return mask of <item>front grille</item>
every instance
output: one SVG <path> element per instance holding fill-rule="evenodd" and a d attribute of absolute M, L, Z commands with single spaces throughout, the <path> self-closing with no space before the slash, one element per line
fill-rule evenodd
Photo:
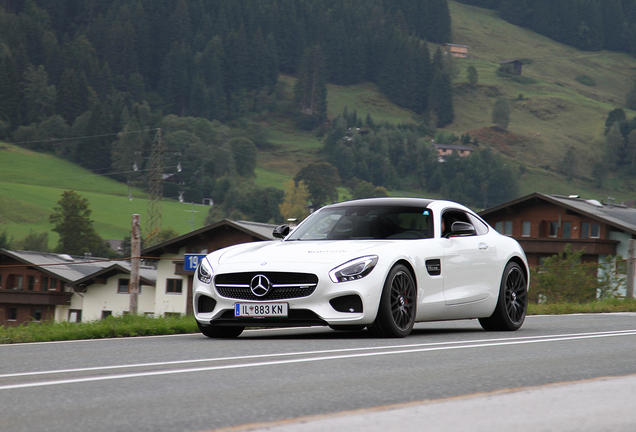
<path fill-rule="evenodd" d="M 221 296 L 229 298 L 245 300 L 276 300 L 297 298 L 310 296 L 315 290 L 318 282 L 317 276 L 312 274 L 302 273 L 274 272 L 242 272 L 244 273 L 220 274 L 215 276 L 214 283 L 217 291 Z M 253 293 L 250 287 L 250 283 L 257 274 L 264 276 L 271 282 L 271 287 L 268 293 L 263 296 L 258 296 Z"/>

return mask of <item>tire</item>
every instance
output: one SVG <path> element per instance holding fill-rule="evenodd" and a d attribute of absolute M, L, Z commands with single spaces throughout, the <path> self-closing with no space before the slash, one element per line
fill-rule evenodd
<path fill-rule="evenodd" d="M 516 262 L 509 262 L 505 268 L 500 286 L 499 298 L 494 313 L 488 318 L 483 318 L 479 319 L 480 324 L 484 330 L 491 331 L 517 331 L 522 325 L 526 316 L 528 301 L 527 288 L 527 282 L 522 269 Z"/>
<path fill-rule="evenodd" d="M 376 319 L 369 329 L 373 336 L 382 337 L 400 338 L 409 335 L 413 328 L 415 322 L 417 299 L 417 288 L 413 277 L 409 270 L 403 265 L 399 264 L 391 269 L 384 284 L 382 294 Z"/>
<path fill-rule="evenodd" d="M 243 331 L 245 327 L 241 326 L 207 326 L 203 325 L 197 321 L 197 325 L 202 334 L 210 338 L 221 338 L 225 339 L 234 338 L 238 337 Z"/>

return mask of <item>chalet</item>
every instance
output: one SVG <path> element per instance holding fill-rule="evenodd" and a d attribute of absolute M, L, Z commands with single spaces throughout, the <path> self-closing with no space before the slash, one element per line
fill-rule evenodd
<path fill-rule="evenodd" d="M 274 240 L 272 233 L 276 225 L 255 222 L 223 220 L 219 222 L 166 241 L 142 250 L 141 255 L 146 259 L 157 259 L 156 308 L 158 314 L 193 314 L 192 300 L 193 278 L 196 265 L 186 259 L 186 254 L 197 257 L 231 245 L 248 242 Z"/>
<path fill-rule="evenodd" d="M 122 261 L 117 262 L 59 254 L 24 251 L 12 251 L 0 249 L 0 325 L 19 325 L 26 322 L 47 320 L 68 321 L 95 320 L 107 315 L 125 313 L 129 306 L 128 290 L 130 277 L 130 264 Z M 140 297 L 140 309 L 150 313 L 154 312 L 154 287 L 155 269 L 144 267 L 140 272 L 140 283 L 144 297 Z"/>
<path fill-rule="evenodd" d="M 574 252 L 583 251 L 582 262 L 602 263 L 607 255 L 628 257 L 628 240 L 636 238 L 636 209 L 608 202 L 602 203 L 596 200 L 588 200 L 575 196 L 548 195 L 539 193 L 534 193 L 483 211 L 480 214 L 490 225 L 503 234 L 515 238 L 522 245 L 531 266 L 539 266 L 544 258 L 564 251 L 566 244 L 571 244 Z"/>
<path fill-rule="evenodd" d="M 511 70 L 510 74 L 519 76 L 522 75 L 522 68 L 523 64 L 521 60 L 517 59 L 511 59 L 500 62 L 501 67 L 505 67 L 506 65 L 510 65 Z"/>
<path fill-rule="evenodd" d="M 455 152 L 461 157 L 465 157 L 470 155 L 474 150 L 474 148 L 469 146 L 456 145 L 442 144 L 433 144 L 438 154 L 438 162 L 445 162 L 445 158 L 449 156 Z"/>
<path fill-rule="evenodd" d="M 451 57 L 468 58 L 468 46 L 447 43 L 442 45 L 444 53 L 447 55 L 450 53 Z"/>

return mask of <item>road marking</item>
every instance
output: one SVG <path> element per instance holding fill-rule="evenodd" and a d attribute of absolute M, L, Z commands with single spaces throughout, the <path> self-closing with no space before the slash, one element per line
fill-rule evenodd
<path fill-rule="evenodd" d="M 54 380 L 38 382 L 12 384 L 0 386 L 0 391 L 27 388 L 100 381 L 190 373 L 284 365 L 289 364 L 384 356 L 427 352 L 517 345 L 578 340 L 598 338 L 628 336 L 636 336 L 636 330 L 623 330 L 622 331 L 529 337 L 517 338 L 506 338 L 491 340 L 445 342 L 425 344 L 400 345 L 388 347 L 375 347 L 290 353 L 207 359 L 157 363 L 148 363 L 143 365 L 149 366 L 190 363 L 208 361 L 248 360 L 260 358 L 269 358 L 296 355 L 313 355 L 314 357 L 265 361 L 249 363 L 210 366 L 181 369 L 154 371 Z M 129 365 L 127 366 L 116 366 L 59 371 L 52 371 L 48 373 L 76 372 L 131 367 L 141 367 L 142 365 Z M 47 372 L 29 372 L 31 373 L 1 375 L 0 378 L 34 375 L 39 375 Z M 338 352 L 340 355 L 314 356 L 318 354 L 330 354 Z M 363 351 L 374 350 L 380 352 L 358 352 Z M 348 350 L 351 354 L 341 354 Z"/>
<path fill-rule="evenodd" d="M 397 349 L 431 347 L 448 345 L 490 343 L 494 342 L 531 340 L 551 338 L 575 337 L 594 335 L 599 335 L 625 333 L 631 333 L 636 332 L 636 329 L 632 330 L 619 330 L 599 332 L 579 333 L 535 336 L 517 337 L 493 339 L 485 339 L 439 342 L 435 342 L 419 344 L 394 345 L 375 347 L 364 347 L 327 350 L 302 351 L 298 352 L 265 354 L 229 357 L 224 357 L 158 362 L 121 365 L 102 366 L 56 370 L 27 372 L 4 374 L 0 374 L 0 379 L 4 378 L 15 377 L 71 373 L 98 371 L 132 368 L 150 367 L 211 362 L 262 359 L 281 357 L 340 353 L 347 352 L 355 352 L 375 350 L 390 350 Z"/>

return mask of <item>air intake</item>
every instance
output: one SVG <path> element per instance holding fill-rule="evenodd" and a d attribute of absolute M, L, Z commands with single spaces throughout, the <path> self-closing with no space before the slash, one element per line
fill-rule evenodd
<path fill-rule="evenodd" d="M 213 311 L 216 305 L 216 301 L 210 297 L 204 295 L 200 295 L 198 299 L 197 305 L 197 309 L 199 313 L 208 313 Z"/>
<path fill-rule="evenodd" d="M 362 301 L 359 296 L 355 295 L 348 295 L 346 296 L 338 297 L 331 300 L 330 301 L 331 306 L 338 312 L 351 313 L 363 313 L 363 306 Z"/>

